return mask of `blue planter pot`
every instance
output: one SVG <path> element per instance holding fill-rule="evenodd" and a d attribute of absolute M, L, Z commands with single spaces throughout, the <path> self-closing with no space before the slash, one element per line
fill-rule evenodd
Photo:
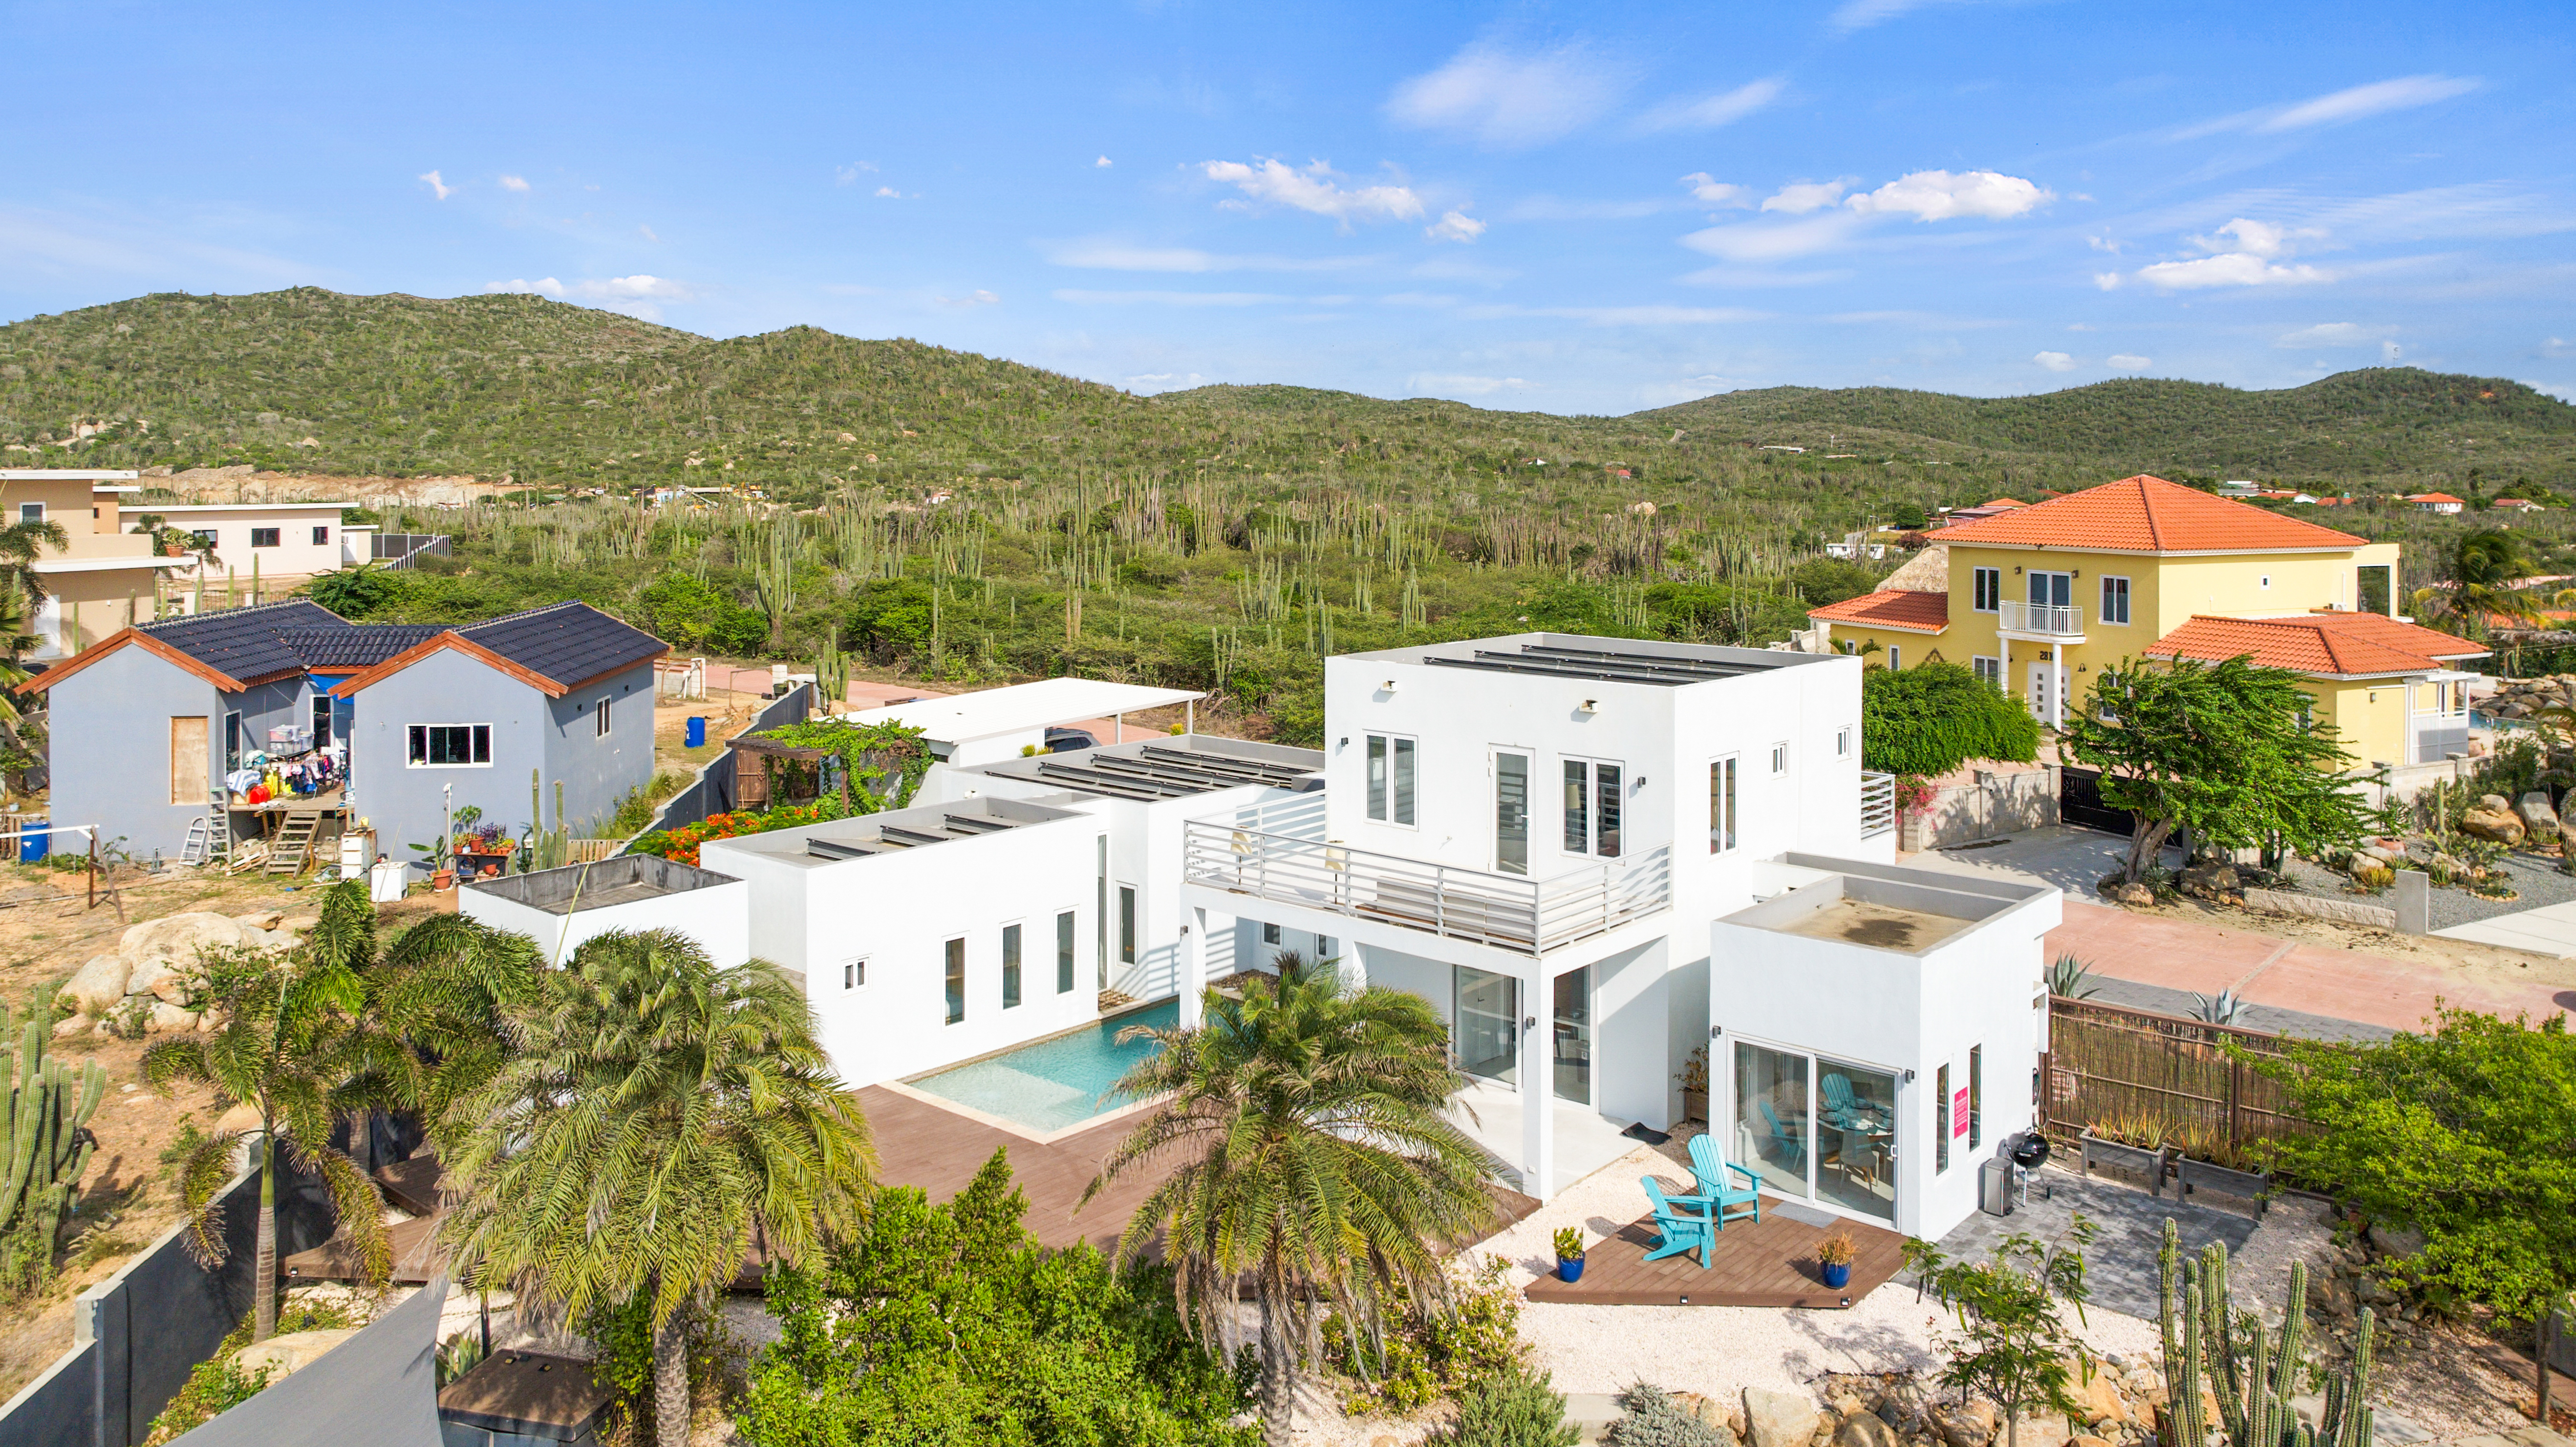
<path fill-rule="evenodd" d="M 1848 1263 L 1842 1264 L 1821 1264 L 1821 1270 L 1824 1283 L 1829 1287 L 1838 1289 L 1848 1284 L 1852 1268 Z"/>
<path fill-rule="evenodd" d="M 1578 1282 L 1584 1270 L 1584 1259 L 1580 1257 L 1569 1258 L 1558 1257 L 1558 1274 L 1563 1281 L 1569 1283 Z"/>

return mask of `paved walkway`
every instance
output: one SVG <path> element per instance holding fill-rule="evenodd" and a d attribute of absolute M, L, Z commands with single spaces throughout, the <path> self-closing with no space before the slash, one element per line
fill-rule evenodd
<path fill-rule="evenodd" d="M 2440 936 L 2564 957 L 2576 956 L 2576 903 L 2557 903 L 2432 931 Z"/>

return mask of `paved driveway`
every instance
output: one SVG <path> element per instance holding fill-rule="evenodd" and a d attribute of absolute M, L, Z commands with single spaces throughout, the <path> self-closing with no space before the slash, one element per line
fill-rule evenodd
<path fill-rule="evenodd" d="M 2529 909 L 2433 931 L 2438 936 L 2507 947 L 2562 957 L 2576 956 L 2576 903 L 2561 903 Z"/>

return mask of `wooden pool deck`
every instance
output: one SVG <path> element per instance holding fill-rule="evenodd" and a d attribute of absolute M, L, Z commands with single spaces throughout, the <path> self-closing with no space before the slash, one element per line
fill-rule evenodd
<path fill-rule="evenodd" d="M 1812 1225 L 1777 1213 L 1778 1201 L 1765 1195 L 1761 1222 L 1736 1221 L 1718 1233 L 1710 1267 L 1702 1268 L 1696 1252 L 1649 1262 L 1642 1259 L 1660 1240 L 1649 1216 L 1588 1247 L 1582 1279 L 1570 1284 L 1551 1274 L 1531 1283 L 1524 1295 L 1533 1302 L 1620 1305 L 1786 1307 L 1836 1309 L 1848 1306 L 1897 1275 L 1902 1266 L 1902 1234 L 1856 1222 L 1837 1223 L 1852 1236 L 1856 1249 L 1850 1281 L 1841 1289 L 1824 1286 L 1815 1246 L 1837 1227 Z"/>

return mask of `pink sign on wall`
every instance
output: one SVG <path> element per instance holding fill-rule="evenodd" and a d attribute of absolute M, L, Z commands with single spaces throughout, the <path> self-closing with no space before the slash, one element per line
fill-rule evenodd
<path fill-rule="evenodd" d="M 1969 1134 L 1971 1116 L 1970 1091 L 1964 1087 L 1954 1091 L 1952 1106 L 1952 1133 L 1955 1138 Z"/>

